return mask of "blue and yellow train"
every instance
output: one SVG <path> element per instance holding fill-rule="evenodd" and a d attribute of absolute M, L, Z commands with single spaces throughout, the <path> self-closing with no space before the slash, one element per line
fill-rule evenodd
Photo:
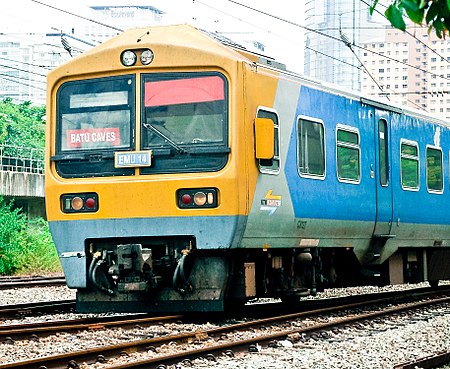
<path fill-rule="evenodd" d="M 364 284 L 389 284 L 429 281 L 432 286 L 449 276 L 450 204 L 450 126 L 444 121 L 339 90 L 289 72 L 274 60 L 247 51 L 188 25 L 130 30 L 53 70 L 48 77 L 46 196 L 47 216 L 69 288 L 77 289 L 78 311 L 172 312 L 185 311 L 222 311 L 230 304 L 260 297 L 276 297 L 289 302 L 324 288 Z"/>

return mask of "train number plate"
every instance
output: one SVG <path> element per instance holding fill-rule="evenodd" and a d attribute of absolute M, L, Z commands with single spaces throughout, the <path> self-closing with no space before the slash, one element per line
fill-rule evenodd
<path fill-rule="evenodd" d="M 148 151 L 143 151 L 121 152 L 115 152 L 115 158 L 114 162 L 116 168 L 133 167 L 147 167 L 151 166 L 152 150 Z"/>

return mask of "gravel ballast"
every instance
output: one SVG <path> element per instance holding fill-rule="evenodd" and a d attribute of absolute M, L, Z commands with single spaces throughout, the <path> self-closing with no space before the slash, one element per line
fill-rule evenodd
<path fill-rule="evenodd" d="M 378 321 L 371 321 L 318 335 L 304 336 L 293 342 L 286 340 L 279 341 L 277 347 L 261 347 L 258 353 L 238 353 L 233 357 L 222 356 L 213 361 L 198 359 L 192 362 L 194 368 L 253 369 L 294 369 L 311 368 L 315 369 L 352 368 L 388 369 L 401 362 L 405 362 L 445 350 L 450 350 L 450 306 L 443 305 L 411 315 L 399 315 L 396 320 Z M 105 345 L 174 333 L 178 331 L 193 331 L 207 328 L 207 325 L 201 326 L 190 324 L 175 324 L 170 324 L 129 330 L 115 329 L 93 331 L 85 331 L 74 334 L 59 334 L 36 340 L 22 340 L 12 343 L 1 342 L 0 347 L 0 364 L 54 354 Z M 69 299 L 75 299 L 75 292 L 65 287 L 36 287 L 11 290 L 0 290 L 0 300 L 2 305 Z M 336 297 L 359 293 L 381 292 L 401 289 L 423 287 L 427 284 L 408 286 L 367 287 L 331 290 L 321 294 L 317 298 Z M 73 319 L 81 314 L 66 314 L 25 318 L 28 320 Z M 19 321 L 5 319 L 1 324 L 14 324 Z M 89 368 L 102 368 L 101 363 Z M 179 369 L 188 367 L 180 365 Z"/>

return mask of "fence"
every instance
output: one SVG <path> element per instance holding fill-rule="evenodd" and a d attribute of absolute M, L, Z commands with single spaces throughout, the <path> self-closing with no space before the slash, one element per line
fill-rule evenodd
<path fill-rule="evenodd" d="M 0 171 L 24 172 L 40 174 L 44 174 L 44 150 L 35 148 L 23 147 L 7 145 L 0 146 Z"/>

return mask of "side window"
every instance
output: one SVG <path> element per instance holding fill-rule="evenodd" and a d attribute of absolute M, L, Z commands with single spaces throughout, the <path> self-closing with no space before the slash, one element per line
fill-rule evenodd
<path fill-rule="evenodd" d="M 274 124 L 274 155 L 273 159 L 267 160 L 261 160 L 263 159 L 258 160 L 259 170 L 264 173 L 278 174 L 280 169 L 279 144 L 279 120 L 276 111 L 265 108 L 260 108 L 257 113 L 257 117 L 263 118 L 267 118 L 272 120 Z"/>
<path fill-rule="evenodd" d="M 360 179 L 360 144 L 359 131 L 352 127 L 342 126 L 338 126 L 336 134 L 337 155 L 336 159 L 337 163 L 337 174 L 339 181 L 354 183 L 359 183 Z"/>
<path fill-rule="evenodd" d="M 439 193 L 443 193 L 443 160 L 442 149 L 435 147 L 426 147 L 426 160 L 427 158 L 426 166 L 427 186 L 428 192 Z"/>
<path fill-rule="evenodd" d="M 402 140 L 401 143 L 401 184 L 403 189 L 412 190 L 419 190 L 419 152 L 417 142 Z"/>
<path fill-rule="evenodd" d="M 298 162 L 299 172 L 301 176 L 304 176 L 318 178 L 325 178 L 325 153 L 324 130 L 323 122 L 319 121 L 313 121 L 305 117 L 299 117 L 297 122 L 298 142 Z"/>

